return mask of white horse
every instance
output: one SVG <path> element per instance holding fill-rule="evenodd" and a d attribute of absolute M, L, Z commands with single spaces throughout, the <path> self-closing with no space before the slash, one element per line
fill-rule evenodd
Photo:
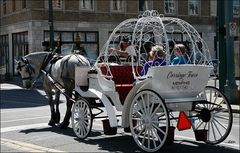
<path fill-rule="evenodd" d="M 84 56 L 76 54 L 67 55 L 63 57 L 57 59 L 53 57 L 57 56 L 51 53 L 47 52 L 34 52 L 36 53 L 31 53 L 25 56 L 21 57 L 21 59 L 18 63 L 17 70 L 21 75 L 23 83 L 23 87 L 29 88 L 33 85 L 35 80 L 41 75 L 43 76 L 43 88 L 47 95 L 50 107 L 51 113 L 51 118 L 48 124 L 52 126 L 59 123 L 60 119 L 59 104 L 59 98 L 61 93 L 60 91 L 62 87 L 65 91 L 64 94 L 67 100 L 67 107 L 65 115 L 63 122 L 58 126 L 61 128 L 67 128 L 69 124 L 69 120 L 71 116 L 71 110 L 73 102 L 71 101 L 73 90 L 75 86 L 75 66 L 85 66 L 90 67 L 90 63 Z M 52 99 L 55 92 L 55 100 Z M 57 108 L 53 107 L 55 102 L 56 107 Z"/>

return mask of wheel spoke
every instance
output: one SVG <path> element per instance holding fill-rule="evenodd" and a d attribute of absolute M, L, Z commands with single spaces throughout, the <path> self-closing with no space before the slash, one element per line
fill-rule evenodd
<path fill-rule="evenodd" d="M 222 105 L 225 101 L 223 98 L 220 103 L 217 105 L 216 110 L 218 108 L 222 108 Z"/>
<path fill-rule="evenodd" d="M 215 94 L 215 98 L 211 108 L 208 109 L 211 110 L 214 108 L 214 107 L 218 98 L 219 94 L 216 95 L 216 92 Z"/>
<path fill-rule="evenodd" d="M 153 112 L 154 104 L 153 102 L 151 106 L 149 113 L 151 117 L 152 115 L 153 114 L 155 114 Z M 152 112 L 152 113 L 151 113 L 151 112 Z"/>
<path fill-rule="evenodd" d="M 226 130 L 228 129 L 224 126 L 224 125 L 214 118 L 212 119 L 215 121 L 220 125 Z"/>
<path fill-rule="evenodd" d="M 204 129 L 206 129 L 206 128 L 209 123 L 206 122 L 204 126 Z"/>
<path fill-rule="evenodd" d="M 137 114 L 135 115 L 139 115 L 140 119 L 141 117 L 142 119 L 144 114 L 140 114 L 142 113 L 138 111 L 134 112 Z M 138 117 L 139 116 L 137 116 L 137 117 Z"/>
<path fill-rule="evenodd" d="M 146 133 L 145 131 L 144 134 L 144 135 L 142 139 L 142 144 L 144 144 L 145 143 Z"/>
<path fill-rule="evenodd" d="M 132 128 L 134 129 L 134 130 L 138 128 L 143 126 L 145 124 L 141 123 Z"/>
<path fill-rule="evenodd" d="M 199 121 L 197 127 L 196 125 L 196 129 L 197 129 L 205 122 Z"/>
<path fill-rule="evenodd" d="M 146 107 L 145 103 L 146 104 L 144 100 L 143 94 L 142 96 L 141 94 L 141 98 L 143 105 L 144 114 L 148 113 L 147 112 Z"/>
<path fill-rule="evenodd" d="M 159 102 L 158 105 L 154 110 L 154 111 L 151 115 L 151 119 L 153 116 L 157 111 L 159 109 L 161 105 Z"/>
<path fill-rule="evenodd" d="M 144 109 L 141 105 L 140 107 L 140 102 L 142 102 L 137 100 L 137 104 L 136 102 L 137 106 L 139 106 L 140 110 L 141 110 L 143 115 L 145 115 L 146 114 L 144 110 L 142 109 Z M 136 112 L 139 112 L 137 109 Z M 134 106 L 134 108 L 135 108 L 135 107 Z"/>
<path fill-rule="evenodd" d="M 84 123 L 87 127 L 89 124 L 85 119 Z"/>
<path fill-rule="evenodd" d="M 139 131 L 138 135 L 137 133 L 137 138 L 141 136 L 140 135 L 144 132 L 145 128 L 144 126 L 141 130 L 142 131 Z M 146 131 L 144 134 L 144 138 L 145 136 Z"/>
<path fill-rule="evenodd" d="M 83 114 L 86 116 L 88 113 L 89 108 L 86 106 L 85 106 L 84 110 L 83 108 L 84 112 Z"/>
<path fill-rule="evenodd" d="M 147 128 L 147 129 L 146 133 L 147 131 L 148 141 L 148 148 L 150 148 L 150 135 L 149 128 Z"/>
<path fill-rule="evenodd" d="M 84 133 L 87 133 L 88 131 L 88 124 L 82 127 L 84 127 Z"/>
<path fill-rule="evenodd" d="M 153 144 L 156 149 L 156 142 L 154 134 L 153 130 L 154 132 L 154 129 L 152 127 L 150 131 L 151 131 L 151 132 Z"/>
<path fill-rule="evenodd" d="M 154 128 L 155 128 L 163 134 L 166 135 L 166 132 L 165 132 L 160 128 L 153 124 Z"/>
<path fill-rule="evenodd" d="M 162 142 L 162 140 L 160 136 L 158 135 L 157 130 L 158 129 L 152 131 L 155 133 L 155 134 L 157 138 L 160 142 L 161 144 Z"/>
<path fill-rule="evenodd" d="M 228 110 L 224 108 L 218 107 L 220 108 L 216 108 L 211 111 L 217 111 L 212 113 L 215 114 L 213 115 L 223 112 L 228 112 Z"/>
<path fill-rule="evenodd" d="M 209 98 L 210 96 L 209 102 L 212 102 L 212 90 L 210 90 L 210 95 Z M 208 103 L 207 106 L 209 106 Z M 207 107 L 208 109 L 210 108 L 208 107 Z"/>
<path fill-rule="evenodd" d="M 214 120 L 212 122 L 213 124 L 216 128 L 220 136 L 222 137 L 222 135 Z"/>
<path fill-rule="evenodd" d="M 148 93 L 146 96 L 146 100 L 147 104 L 146 102 L 147 106 L 147 114 L 150 114 L 150 95 Z"/>
<path fill-rule="evenodd" d="M 225 120 L 229 120 L 229 118 L 221 117 L 223 116 L 214 115 L 215 118 L 217 118 Z"/>
<path fill-rule="evenodd" d="M 78 130 L 79 128 L 79 135 L 83 136 L 82 135 L 82 127 L 79 123 Z"/>
<path fill-rule="evenodd" d="M 214 138 L 215 142 L 217 140 L 216 137 L 214 129 L 212 122 L 210 122 L 211 125 Z"/>

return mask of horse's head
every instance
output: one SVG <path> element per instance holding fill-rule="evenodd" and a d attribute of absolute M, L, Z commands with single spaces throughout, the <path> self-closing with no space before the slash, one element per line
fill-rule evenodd
<path fill-rule="evenodd" d="M 33 67 L 30 63 L 28 59 L 25 57 L 21 57 L 20 61 L 17 61 L 17 68 L 18 74 L 19 72 L 22 78 L 23 83 L 23 87 L 25 88 L 30 88 L 32 86 L 33 80 L 35 73 L 35 71 Z"/>

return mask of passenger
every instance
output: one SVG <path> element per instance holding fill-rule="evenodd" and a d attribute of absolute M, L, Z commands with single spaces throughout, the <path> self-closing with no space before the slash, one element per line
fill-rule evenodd
<path fill-rule="evenodd" d="M 110 48 L 109 51 L 110 53 L 114 51 L 121 57 L 123 57 L 127 58 L 129 54 L 128 53 L 126 50 L 126 49 L 129 45 L 129 39 L 126 37 L 122 37 L 122 39 L 119 44 L 119 47 L 117 48 Z"/>
<path fill-rule="evenodd" d="M 181 64 L 190 64 L 191 62 L 189 56 L 187 55 L 187 51 L 185 46 L 182 44 L 177 44 L 173 47 L 175 48 L 173 49 L 175 57 L 173 59 L 171 63 L 172 65 Z"/>
<path fill-rule="evenodd" d="M 154 45 L 149 53 L 148 61 L 145 63 L 141 72 L 141 76 L 146 75 L 148 71 L 149 68 L 153 66 L 159 66 L 166 65 L 165 56 L 165 52 L 163 51 L 163 47 L 158 45 L 155 46 Z"/>

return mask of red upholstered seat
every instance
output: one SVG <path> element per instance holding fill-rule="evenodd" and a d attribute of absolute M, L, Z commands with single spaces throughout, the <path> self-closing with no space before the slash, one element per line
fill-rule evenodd
<path fill-rule="evenodd" d="M 123 104 L 126 97 L 131 89 L 132 89 L 133 85 L 134 78 L 132 72 L 132 66 L 110 66 L 110 69 L 113 76 L 113 81 L 115 82 L 116 90 L 119 94 L 121 103 Z M 104 75 L 108 74 L 107 73 L 107 71 L 106 67 L 101 67 L 101 70 Z M 139 73 L 141 71 L 142 67 L 138 66 L 140 67 L 136 67 L 136 69 Z"/>

